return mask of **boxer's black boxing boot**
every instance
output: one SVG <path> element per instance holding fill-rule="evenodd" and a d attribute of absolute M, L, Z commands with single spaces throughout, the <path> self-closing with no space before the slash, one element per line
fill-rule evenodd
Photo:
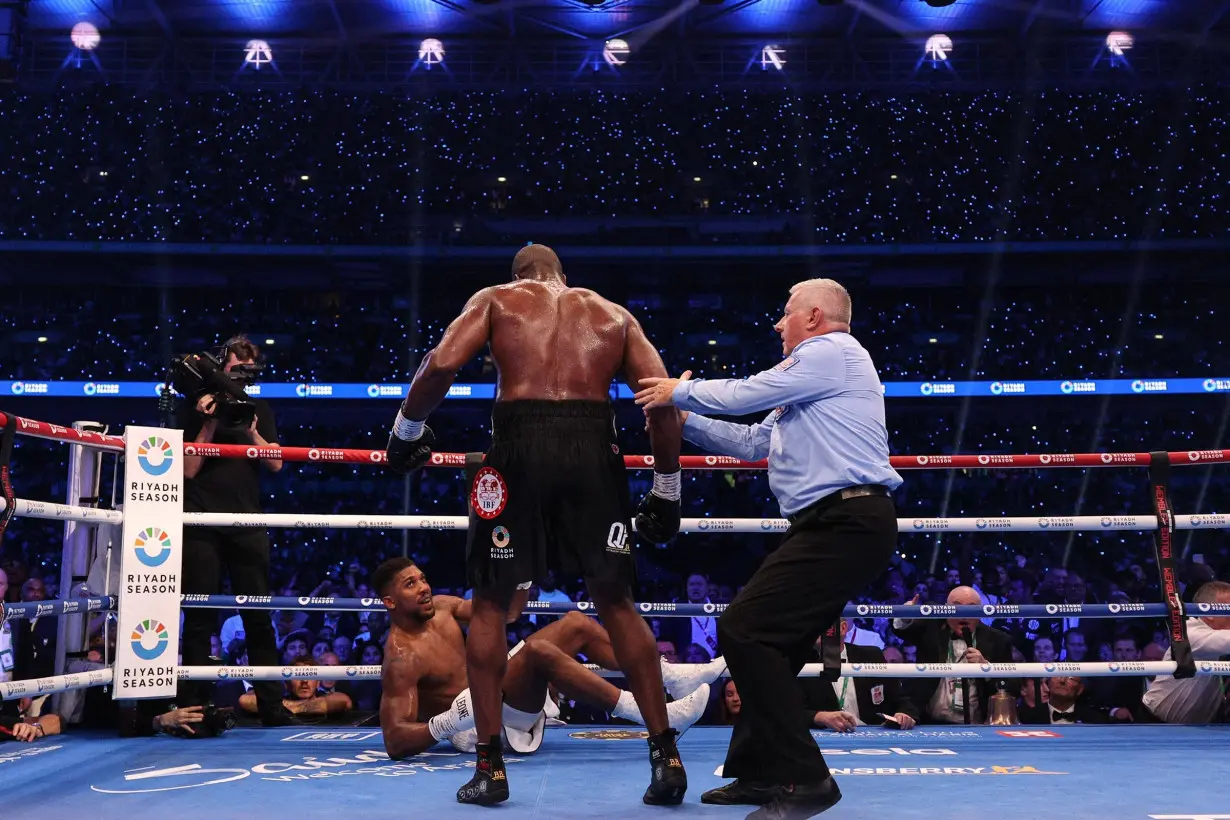
<path fill-rule="evenodd" d="M 476 772 L 471 780 L 457 791 L 457 799 L 458 803 L 492 806 L 505 801 L 510 797 L 506 771 L 502 755 L 502 745 L 500 735 L 490 737 L 490 743 L 477 743 L 477 757 Z"/>
<path fill-rule="evenodd" d="M 687 787 L 687 777 L 676 746 L 677 730 L 669 729 L 659 735 L 650 736 L 648 740 L 652 770 L 651 782 L 643 798 L 644 803 L 650 805 L 677 805 L 682 803 Z"/>

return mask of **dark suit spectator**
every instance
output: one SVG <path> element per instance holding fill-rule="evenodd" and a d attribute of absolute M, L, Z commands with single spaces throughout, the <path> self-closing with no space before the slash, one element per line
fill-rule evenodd
<path fill-rule="evenodd" d="M 1097 708 L 1082 697 L 1085 691 L 1083 681 L 1078 677 L 1052 677 L 1047 680 L 1046 685 L 1050 700 L 1022 706 L 1019 711 L 1019 719 L 1022 724 L 1037 725 L 1048 725 L 1082 723 L 1087 724 L 1106 724 L 1110 719 L 1105 710 Z"/>
<path fill-rule="evenodd" d="M 717 615 L 686 618 L 669 618 L 662 628 L 661 637 L 672 642 L 677 648 L 685 648 L 695 643 L 705 650 L 710 659 L 718 655 L 717 628 Z M 709 595 L 710 584 L 706 575 L 696 572 L 688 576 L 685 585 L 684 602 L 691 604 L 703 604 L 712 602 Z"/>
<path fill-rule="evenodd" d="M 1088 644 L 1087 637 L 1081 629 L 1072 629 L 1064 634 L 1062 660 L 1066 662 L 1085 662 L 1088 655 Z"/>
<path fill-rule="evenodd" d="M 31 620 L 16 621 L 11 624 L 11 637 L 13 657 L 12 680 L 29 680 L 54 675 L 58 622 L 57 618 L 36 618 Z M 36 578 L 32 578 L 23 583 L 21 595 L 22 602 L 36 602 L 45 600 L 43 582 Z M 19 707 L 27 718 L 38 717 L 48 696 L 20 699 Z"/>
<path fill-rule="evenodd" d="M 853 731 L 856 725 L 879 726 L 884 722 L 880 715 L 891 717 L 904 729 L 912 729 L 919 717 L 919 711 L 904 691 L 899 678 L 857 678 L 844 677 L 832 683 L 822 678 L 800 678 L 799 683 L 804 693 L 805 709 L 801 717 L 809 727 L 816 726 L 843 732 Z M 883 651 L 877 648 L 844 643 L 851 625 L 844 617 L 841 621 L 842 649 L 842 661 L 854 664 L 886 662 Z M 818 645 L 816 655 L 809 662 L 820 662 L 821 658 Z"/>
<path fill-rule="evenodd" d="M 1012 663 L 1012 639 L 1008 634 L 987 626 L 975 617 L 944 620 L 894 620 L 892 629 L 907 644 L 916 645 L 916 663 Z M 961 723 L 965 721 L 967 694 L 969 698 L 968 717 L 970 723 L 982 723 L 987 719 L 986 706 L 993 691 L 992 682 L 986 679 L 946 679 L 921 678 L 908 681 L 907 690 L 925 723 Z M 977 591 L 967 587 L 957 587 L 948 594 L 947 603 L 957 605 L 979 605 L 981 600 Z M 1006 686 L 1014 695 L 1020 690 L 1015 681 L 1007 681 Z"/>
<path fill-rule="evenodd" d="M 217 684 L 213 699 L 214 703 L 219 707 L 235 709 L 239 707 L 240 697 L 252 691 L 252 686 L 245 680 L 228 679 Z M 238 666 L 249 666 L 249 660 L 246 642 L 239 640 L 234 640 L 228 648 L 229 665 Z"/>
<path fill-rule="evenodd" d="M 1033 662 L 1042 663 L 1048 663 L 1056 660 L 1056 650 L 1054 642 L 1051 637 L 1043 635 L 1037 638 L 1034 642 L 1032 656 Z"/>
<path fill-rule="evenodd" d="M 1142 699 L 1149 686 L 1149 680 L 1143 676 L 1122 677 L 1101 677 L 1089 687 L 1091 698 L 1099 705 L 1109 710 L 1112 719 L 1123 722 L 1132 722 L 1146 718 L 1143 710 Z M 1141 660 L 1141 650 L 1138 638 L 1130 632 L 1122 632 L 1115 636 L 1113 643 L 1113 662 L 1135 662 Z"/>
<path fill-rule="evenodd" d="M 329 635 L 357 635 L 360 630 L 360 624 L 355 612 L 311 612 L 305 622 L 304 629 L 320 638 L 321 634 L 326 630 L 330 630 Z"/>

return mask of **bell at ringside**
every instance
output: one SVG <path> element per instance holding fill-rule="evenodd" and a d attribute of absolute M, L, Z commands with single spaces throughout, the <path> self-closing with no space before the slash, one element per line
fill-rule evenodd
<path fill-rule="evenodd" d="M 1018 717 L 1015 698 L 1002 687 L 991 697 L 988 713 L 990 725 L 1000 726 L 1019 725 L 1020 721 Z"/>

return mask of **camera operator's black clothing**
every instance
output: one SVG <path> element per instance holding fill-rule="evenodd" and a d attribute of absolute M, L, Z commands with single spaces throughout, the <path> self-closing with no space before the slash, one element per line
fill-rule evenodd
<path fill-rule="evenodd" d="M 222 512 L 261 513 L 260 473 L 263 468 L 258 460 L 206 458 L 195 478 L 185 478 L 184 512 Z M 278 442 L 278 436 L 274 414 L 267 402 L 255 398 L 258 434 L 267 442 Z M 206 419 L 186 403 L 180 410 L 179 425 L 184 432 L 184 444 L 193 443 Z M 211 443 L 251 445 L 245 429 L 225 428 L 220 425 L 216 429 Z"/>
<path fill-rule="evenodd" d="M 229 574 L 233 594 L 269 596 L 270 550 L 266 529 L 185 526 L 181 592 L 188 594 L 219 594 L 223 572 Z M 258 460 L 205 458 L 196 478 L 185 478 L 184 512 L 261 513 L 260 473 L 264 468 Z M 185 609 L 181 648 L 184 665 L 210 665 L 210 637 L 219 629 L 216 609 Z M 241 610 L 250 663 L 255 666 L 276 666 L 281 664 L 269 610 Z M 179 702 L 182 706 L 202 704 L 212 699 L 213 682 L 186 682 L 181 685 Z M 254 684 L 261 712 L 275 709 L 282 703 L 282 683 L 268 680 Z M 257 428 L 261 438 L 271 443 L 278 441 L 275 418 L 267 402 L 256 400 Z M 186 404 L 179 415 L 186 445 L 197 437 L 205 419 Z M 217 427 L 211 443 L 251 445 L 245 430 Z"/>

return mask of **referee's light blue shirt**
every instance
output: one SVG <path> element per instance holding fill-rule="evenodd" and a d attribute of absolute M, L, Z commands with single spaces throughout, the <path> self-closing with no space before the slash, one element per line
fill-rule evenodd
<path fill-rule="evenodd" d="M 769 483 L 784 515 L 792 515 L 831 493 L 856 485 L 882 485 L 893 491 L 903 482 L 890 465 L 882 385 L 869 354 L 850 334 L 837 332 L 804 340 L 785 360 L 773 368 L 742 380 L 701 380 L 680 382 L 672 395 L 675 406 L 691 412 L 684 425 L 683 438 L 711 452 L 746 460 L 768 459 Z M 697 414 L 743 415 L 761 412 L 774 409 L 762 422 L 751 426 L 711 419 Z"/>

